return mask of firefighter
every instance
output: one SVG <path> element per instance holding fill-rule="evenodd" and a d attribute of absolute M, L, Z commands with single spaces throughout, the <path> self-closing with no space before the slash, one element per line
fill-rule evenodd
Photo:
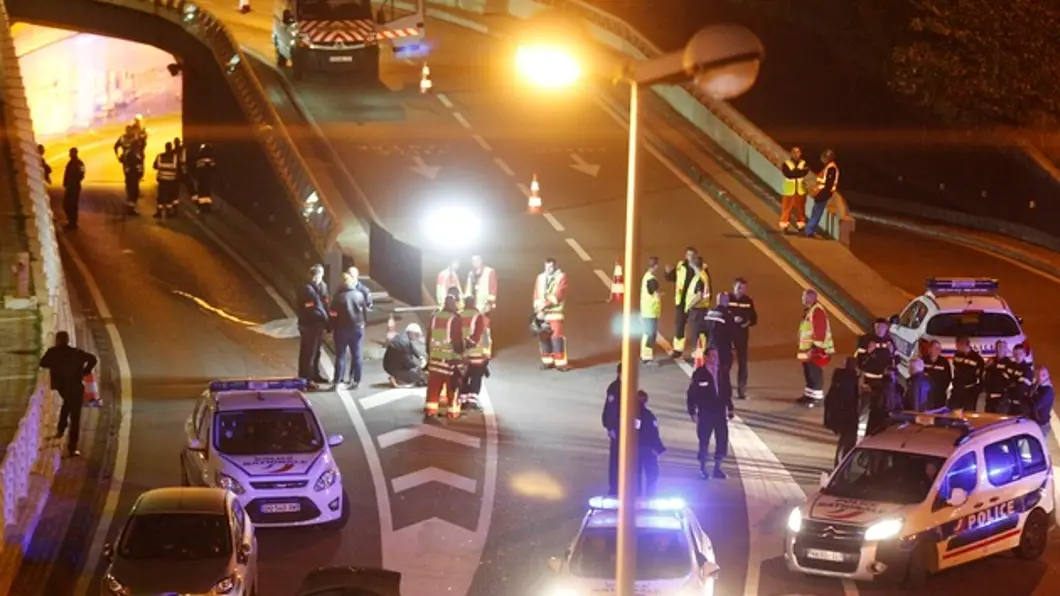
<path fill-rule="evenodd" d="M 854 356 L 857 360 L 862 380 L 872 394 L 877 393 L 882 385 L 886 369 L 894 364 L 897 349 L 888 331 L 889 326 L 887 320 L 883 318 L 877 318 L 874 323 L 872 332 L 859 337 Z"/>
<path fill-rule="evenodd" d="M 838 190 L 839 172 L 838 166 L 835 161 L 835 152 L 831 149 L 826 149 L 821 156 L 821 160 L 824 167 L 817 177 L 817 183 L 813 195 L 815 203 L 805 230 L 806 237 L 813 237 L 829 201 Z"/>
<path fill-rule="evenodd" d="M 158 190 L 157 197 L 157 206 L 154 218 L 160 218 L 173 216 L 176 197 L 178 192 L 179 160 L 174 151 L 171 143 L 166 143 L 164 152 L 156 156 L 153 166 L 157 173 Z"/>
<path fill-rule="evenodd" d="M 705 318 L 709 349 L 715 350 L 717 354 L 717 380 L 718 390 L 724 395 L 732 396 L 731 379 L 731 371 L 733 358 L 734 342 L 738 327 L 730 308 L 730 298 L 728 293 L 722 292 L 716 298 L 715 306 L 706 312 Z"/>
<path fill-rule="evenodd" d="M 622 368 L 621 363 L 617 367 L 617 376 L 606 389 L 604 405 L 601 416 L 602 425 L 607 432 L 609 439 L 608 477 L 609 487 L 608 496 L 616 496 L 618 492 L 618 453 L 619 449 L 618 436 L 620 425 L 620 405 Z"/>
<path fill-rule="evenodd" d="M 564 322 L 564 309 L 567 286 L 567 276 L 558 266 L 555 258 L 547 258 L 544 263 L 544 271 L 538 275 L 535 283 L 533 297 L 533 306 L 535 313 L 535 319 L 545 323 L 539 335 L 542 369 L 555 369 L 565 372 L 569 370 Z"/>
<path fill-rule="evenodd" d="M 985 411 L 991 413 L 1003 413 L 1007 411 L 1006 397 L 1010 389 L 1009 368 L 1015 364 L 1009 356 L 1009 349 L 1005 340 L 998 340 L 995 345 L 995 359 L 985 367 L 983 375 L 983 389 L 986 394 Z"/>
<path fill-rule="evenodd" d="M 693 353 L 701 358 L 706 349 L 708 328 L 706 315 L 711 306 L 711 282 L 709 272 L 701 257 L 697 255 L 693 258 L 691 272 L 692 280 L 688 287 L 684 302 L 691 325 L 693 344 Z"/>
<path fill-rule="evenodd" d="M 805 178 L 810 174 L 806 162 L 802 158 L 802 149 L 796 146 L 791 149 L 790 158 L 782 164 L 782 172 L 784 179 L 782 186 L 782 208 L 779 226 L 782 232 L 787 232 L 793 217 L 798 231 L 802 232 L 806 227 L 805 210 L 806 197 Z"/>
<path fill-rule="evenodd" d="M 659 328 L 659 319 L 661 315 L 663 294 L 656 274 L 659 268 L 659 257 L 649 257 L 648 262 L 648 267 L 642 278 L 640 306 L 642 324 L 641 361 L 647 365 L 655 365 L 654 348 Z"/>
<path fill-rule="evenodd" d="M 142 115 L 137 114 L 131 125 L 131 130 L 133 143 L 138 146 L 140 151 L 146 155 L 148 132 L 144 123 Z"/>
<path fill-rule="evenodd" d="M 449 295 L 452 289 L 456 289 L 456 296 L 458 305 L 463 304 L 463 294 L 460 287 L 461 285 L 458 272 L 459 268 L 459 261 L 454 259 L 450 263 L 447 267 L 439 272 L 436 278 L 436 300 L 440 308 L 444 304 L 446 296 Z"/>
<path fill-rule="evenodd" d="M 178 163 L 178 173 L 177 192 L 175 197 L 173 210 L 176 211 L 179 204 L 180 190 L 182 187 L 187 190 L 189 198 L 194 196 L 194 190 L 191 185 L 191 179 L 189 173 L 189 167 L 187 161 L 187 150 L 179 137 L 174 137 L 173 142 L 174 153 L 177 157 Z"/>
<path fill-rule="evenodd" d="M 824 308 L 818 301 L 817 291 L 807 288 L 802 295 L 804 313 L 799 328 L 798 360 L 801 362 L 804 374 L 805 384 L 804 395 L 796 401 L 808 407 L 815 407 L 824 399 L 823 382 L 823 368 L 827 365 L 835 351 L 828 315 Z"/>
<path fill-rule="evenodd" d="M 696 425 L 698 444 L 698 456 L 701 476 L 706 479 L 712 476 L 717 479 L 725 479 L 727 476 L 720 466 L 728 452 L 728 421 L 734 417 L 734 407 L 731 396 L 719 391 L 717 379 L 719 373 L 717 365 L 718 356 L 716 350 L 708 349 L 704 357 L 703 364 L 693 372 L 686 394 L 686 403 L 689 416 Z M 708 475 L 707 467 L 709 446 L 712 435 L 715 439 L 715 447 L 713 473 Z"/>
<path fill-rule="evenodd" d="M 673 351 L 671 355 L 674 359 L 682 359 L 685 346 L 685 338 L 688 321 L 688 310 L 685 305 L 685 301 L 688 289 L 693 280 L 692 259 L 698 255 L 698 251 L 692 247 L 687 247 L 684 259 L 678 262 L 676 267 L 666 266 L 665 275 L 667 280 L 675 283 L 675 330 L 673 344 Z"/>
<path fill-rule="evenodd" d="M 120 159 L 122 164 L 126 194 L 127 212 L 130 215 L 138 215 L 137 207 L 137 203 L 140 196 L 140 183 L 144 175 L 144 157 L 137 146 L 131 145 L 128 149 L 123 152 Z"/>
<path fill-rule="evenodd" d="M 957 350 L 953 358 L 953 376 L 952 383 L 953 389 L 949 401 L 949 408 L 973 411 L 978 410 L 978 403 L 985 371 L 985 363 L 981 355 L 972 349 L 969 337 L 957 337 L 956 342 Z"/>
<path fill-rule="evenodd" d="M 467 367 L 462 379 L 460 394 L 460 401 L 464 406 L 477 407 L 479 394 L 482 388 L 482 380 L 489 375 L 487 353 L 482 343 L 487 334 L 488 322 L 484 314 L 477 308 L 474 296 L 469 295 L 464 298 L 463 309 L 460 314 L 462 326 L 462 333 L 465 343 L 465 350 L 464 354 Z"/>
<path fill-rule="evenodd" d="M 737 326 L 733 338 L 738 370 L 738 381 L 737 398 L 746 400 L 746 388 L 748 380 L 749 336 L 749 329 L 757 324 L 757 314 L 754 301 L 747 293 L 748 282 L 743 278 L 736 278 L 729 300 L 729 309 Z"/>
<path fill-rule="evenodd" d="M 443 297 L 442 307 L 432 318 L 430 325 L 428 364 L 428 380 L 425 405 L 425 419 L 438 416 L 440 403 L 447 406 L 448 414 L 453 417 L 453 406 L 457 408 L 456 415 L 459 415 L 458 386 L 456 382 L 459 376 L 459 369 L 463 354 L 464 343 L 456 295 L 449 294 Z"/>
<path fill-rule="evenodd" d="M 118 137 L 113 147 L 114 153 L 119 162 L 122 162 L 124 154 L 133 148 L 137 146 L 137 138 L 132 124 L 126 126 L 123 134 Z"/>
<path fill-rule="evenodd" d="M 195 163 L 194 172 L 194 191 L 192 195 L 192 200 L 200 213 L 208 213 L 212 208 L 212 197 L 216 173 L 216 163 L 213 157 L 213 151 L 211 145 L 203 143 L 200 147 L 198 156 Z"/>
<path fill-rule="evenodd" d="M 79 204 L 83 181 L 86 174 L 84 162 L 78 157 L 78 148 L 70 148 L 69 153 L 69 160 L 65 168 L 63 179 L 64 192 L 63 205 L 65 214 L 67 218 L 67 229 L 74 230 L 78 229 L 79 211 Z"/>
<path fill-rule="evenodd" d="M 936 409 L 946 406 L 948 396 L 953 379 L 953 365 L 942 353 L 940 341 L 934 340 L 930 344 L 928 353 L 923 359 L 925 371 L 931 382 L 931 393 L 929 401 L 929 409 Z"/>
<path fill-rule="evenodd" d="M 480 345 L 484 351 L 487 360 L 491 359 L 493 346 L 490 324 L 490 317 L 496 306 L 498 283 L 496 271 L 491 267 L 485 265 L 483 258 L 479 255 L 472 255 L 471 260 L 471 269 L 468 274 L 464 295 L 472 297 L 475 306 L 485 319 L 485 333 L 480 341 Z"/>
<path fill-rule="evenodd" d="M 1027 410 L 1030 403 L 1031 389 L 1035 382 L 1034 366 L 1028 359 L 1026 350 L 1023 344 L 1017 344 L 1012 351 L 1011 363 L 1007 371 L 1007 378 L 1009 385 L 1005 398 L 1007 409 L 999 413 L 1017 415 Z"/>

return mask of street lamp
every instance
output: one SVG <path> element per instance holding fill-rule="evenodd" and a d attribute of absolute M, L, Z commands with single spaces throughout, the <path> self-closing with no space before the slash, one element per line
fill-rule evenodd
<path fill-rule="evenodd" d="M 664 83 L 676 83 L 691 79 L 699 90 L 717 99 L 730 99 L 749 91 L 757 77 L 760 64 L 764 57 L 764 47 L 758 38 L 746 28 L 733 25 L 711 25 L 697 32 L 683 49 L 646 60 L 631 61 L 623 65 L 616 80 L 628 83 L 630 87 L 628 161 L 624 246 L 624 270 L 629 277 L 640 267 L 639 243 L 638 167 L 640 87 Z M 638 473 L 635 422 L 639 407 L 636 398 L 639 382 L 639 337 L 634 334 L 634 313 L 639 304 L 639 292 L 626 290 L 622 305 L 622 328 L 619 469 L 619 520 L 617 533 L 616 584 L 618 596 L 633 596 L 636 571 L 635 514 Z M 574 53 L 569 51 L 561 61 L 554 45 L 547 52 L 540 45 L 520 45 L 524 58 L 515 64 L 534 83 L 539 77 L 534 75 L 545 70 L 539 63 L 550 61 L 556 65 L 574 62 Z M 537 56 L 537 61 L 528 61 L 525 56 Z M 574 84 L 576 76 L 565 84 Z M 538 66 L 527 68 L 536 62 Z"/>
<path fill-rule="evenodd" d="M 457 204 L 447 204 L 433 208 L 423 219 L 422 224 L 423 234 L 430 244 L 432 250 L 442 248 L 450 249 L 457 248 L 461 249 L 476 246 L 480 239 L 482 231 L 482 221 L 479 215 L 470 207 Z"/>

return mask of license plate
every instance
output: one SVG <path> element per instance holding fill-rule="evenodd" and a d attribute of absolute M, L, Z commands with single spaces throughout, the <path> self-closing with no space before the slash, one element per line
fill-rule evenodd
<path fill-rule="evenodd" d="M 833 562 L 844 562 L 844 556 L 842 553 L 831 551 L 815 549 L 807 549 L 807 557 L 811 559 Z"/>
<path fill-rule="evenodd" d="M 328 61 L 335 63 L 348 62 L 353 62 L 353 56 L 331 56 Z"/>
<path fill-rule="evenodd" d="M 261 507 L 261 512 L 266 514 L 279 513 L 294 513 L 300 511 L 300 503 L 272 503 L 270 504 L 263 504 Z"/>

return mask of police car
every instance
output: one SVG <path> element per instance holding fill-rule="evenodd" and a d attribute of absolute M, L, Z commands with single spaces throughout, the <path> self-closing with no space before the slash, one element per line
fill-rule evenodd
<path fill-rule="evenodd" d="M 198 401 L 185 426 L 187 444 L 180 456 L 182 485 L 217 487 L 232 491 L 256 527 L 313 525 L 322 524 L 342 526 L 348 517 L 349 505 L 342 489 L 342 478 L 330 448 L 343 443 L 341 434 L 325 438 L 323 427 L 305 395 L 308 383 L 303 379 L 213 381 Z"/>
<path fill-rule="evenodd" d="M 665 596 L 712 596 L 719 569 L 712 544 L 692 512 L 681 499 L 647 499 L 637 501 L 635 516 L 637 543 L 635 590 L 637 594 L 647 593 Z M 608 497 L 595 497 L 590 500 L 590 507 L 574 540 L 563 557 L 554 557 L 549 560 L 549 566 L 553 572 L 543 596 L 575 596 L 615 592 L 618 514 L 619 500 Z"/>
<path fill-rule="evenodd" d="M 1043 554 L 1055 505 L 1052 470 L 1047 445 L 1039 425 L 1023 418 L 940 409 L 922 414 L 907 412 L 894 415 L 896 424 L 862 441 L 831 475 L 822 474 L 822 489 L 789 514 L 784 553 L 789 569 L 809 574 L 863 580 L 903 581 L 910 586 L 921 585 L 932 573 L 1009 550 L 1021 559 L 1034 560 Z"/>
<path fill-rule="evenodd" d="M 999 284 L 996 279 L 976 278 L 932 278 L 927 280 L 925 293 L 911 301 L 897 318 L 897 323 L 891 326 L 890 333 L 900 356 L 899 368 L 902 375 L 908 378 L 908 362 L 920 354 L 920 342 L 938 340 L 943 348 L 943 354 L 951 358 L 956 351 L 956 337 L 969 337 L 973 348 L 987 359 L 993 358 L 996 340 L 1004 340 L 1010 348 L 1027 340 L 1021 326 L 1021 319 L 1013 314 L 1006 301 L 998 295 Z"/>

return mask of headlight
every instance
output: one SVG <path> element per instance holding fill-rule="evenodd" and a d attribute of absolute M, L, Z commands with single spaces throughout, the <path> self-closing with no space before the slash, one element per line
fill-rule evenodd
<path fill-rule="evenodd" d="M 322 491 L 334 485 L 339 476 L 337 469 L 333 467 L 324 471 L 317 480 L 314 486 L 315 491 Z"/>
<path fill-rule="evenodd" d="M 865 533 L 864 539 L 867 541 L 877 541 L 890 539 L 896 537 L 902 529 L 903 523 L 902 519 L 886 519 L 869 526 Z"/>
<path fill-rule="evenodd" d="M 226 595 L 235 592 L 239 586 L 239 578 L 234 574 L 221 580 L 214 586 L 211 593 L 218 595 Z"/>
<path fill-rule="evenodd" d="M 107 573 L 104 577 L 105 584 L 108 590 L 112 595 L 121 596 L 128 596 L 130 593 L 128 589 L 111 574 Z"/>
<path fill-rule="evenodd" d="M 787 522 L 787 529 L 793 533 L 797 533 L 801 531 L 803 523 L 803 516 L 800 508 L 795 508 L 790 512 Z"/>
<path fill-rule="evenodd" d="M 546 592 L 546 596 L 582 596 L 579 592 L 573 588 L 569 587 L 555 587 Z"/>
<path fill-rule="evenodd" d="M 244 487 L 234 478 L 218 470 L 215 474 L 215 482 L 218 487 L 232 492 L 237 495 L 242 495 L 245 491 Z"/>

